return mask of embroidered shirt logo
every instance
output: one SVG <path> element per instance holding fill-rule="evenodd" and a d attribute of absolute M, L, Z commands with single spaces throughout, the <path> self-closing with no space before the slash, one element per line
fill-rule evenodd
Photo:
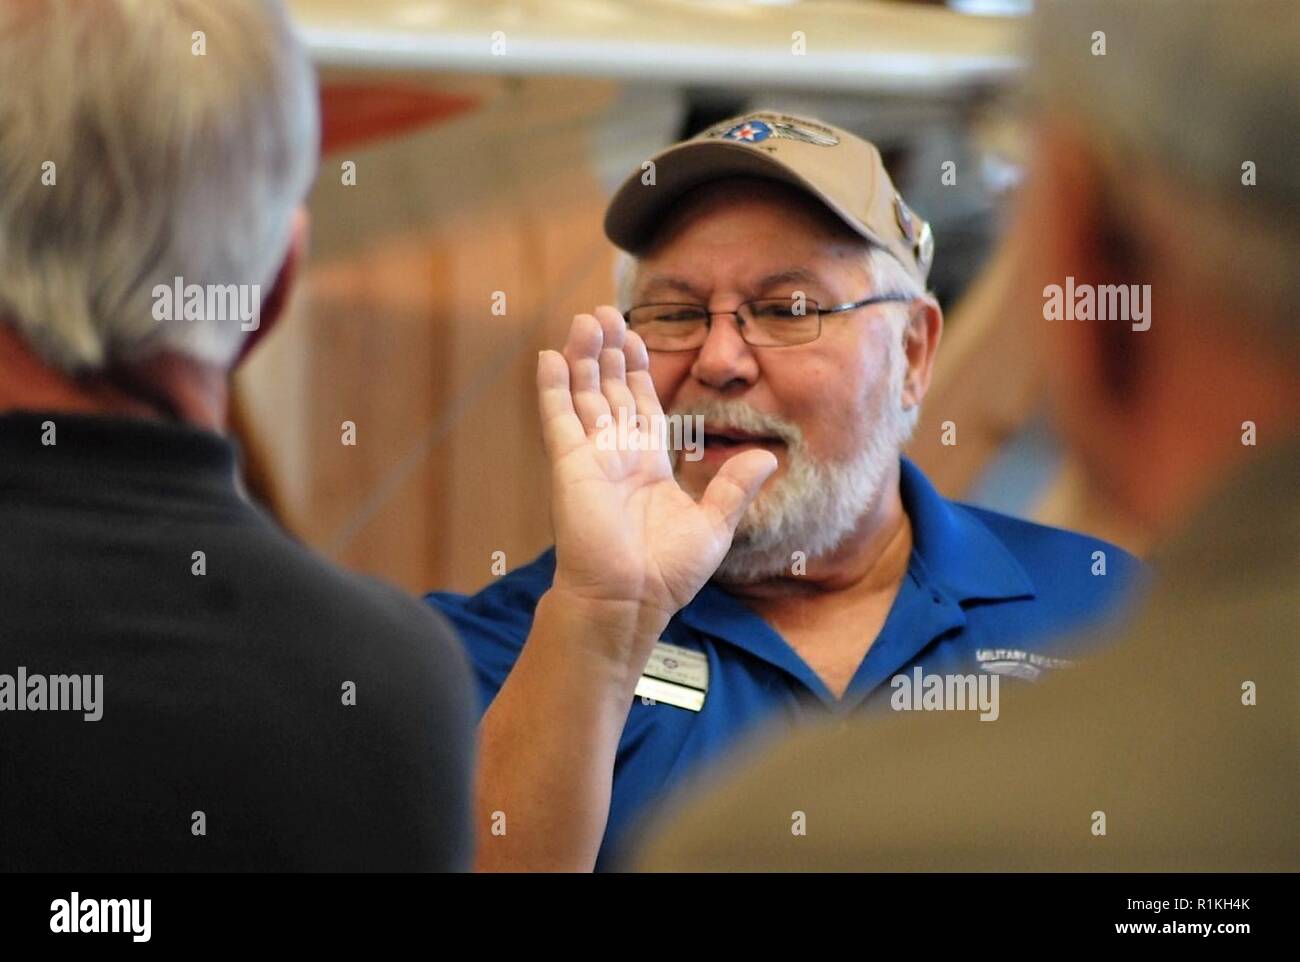
<path fill-rule="evenodd" d="M 1010 676 L 1032 681 L 1039 679 L 1045 670 L 1055 670 L 1073 668 L 1075 663 L 1071 660 L 1053 657 L 1017 649 L 977 649 L 974 655 L 981 670 L 987 673 Z"/>

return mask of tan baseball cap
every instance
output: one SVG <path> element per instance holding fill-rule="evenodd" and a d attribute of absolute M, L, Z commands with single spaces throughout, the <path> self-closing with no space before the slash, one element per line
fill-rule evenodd
<path fill-rule="evenodd" d="M 665 149 L 652 158 L 653 168 L 642 166 L 619 187 L 610 203 L 604 221 L 604 232 L 615 245 L 635 255 L 646 250 L 662 217 L 685 192 L 704 183 L 733 176 L 757 176 L 791 184 L 813 195 L 860 235 L 890 252 L 924 286 L 934 254 L 931 227 L 908 207 L 894 187 L 876 146 L 848 132 L 818 120 L 759 110 L 718 124 L 689 139 Z M 653 170 L 653 185 L 647 175 Z"/>

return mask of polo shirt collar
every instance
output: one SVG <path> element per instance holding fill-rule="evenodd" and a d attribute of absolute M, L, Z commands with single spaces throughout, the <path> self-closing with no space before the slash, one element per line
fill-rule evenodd
<path fill-rule="evenodd" d="M 997 536 L 971 512 L 943 498 L 910 459 L 902 458 L 900 474 L 900 494 L 912 526 L 914 559 L 920 557 L 932 587 L 940 589 L 958 602 L 1034 597 L 1035 588 L 1027 572 Z"/>
<path fill-rule="evenodd" d="M 878 637 L 841 701 L 835 698 L 806 663 L 775 630 L 746 604 L 710 582 L 678 616 L 687 627 L 730 643 L 794 676 L 823 702 L 834 707 L 851 708 L 938 637 L 966 624 L 962 603 L 976 600 L 994 601 L 1034 597 L 1034 587 L 1027 573 L 1001 541 L 975 515 L 944 499 L 910 460 L 903 458 L 900 471 L 900 494 L 913 529 L 913 548 L 904 582 Z"/>

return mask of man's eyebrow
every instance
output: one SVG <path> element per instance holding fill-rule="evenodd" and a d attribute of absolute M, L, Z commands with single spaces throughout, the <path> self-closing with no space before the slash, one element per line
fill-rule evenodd
<path fill-rule="evenodd" d="M 794 268 L 770 274 L 760 279 L 755 286 L 755 290 L 762 290 L 782 284 L 793 282 L 800 282 L 816 284 L 820 279 L 810 271 L 803 268 Z"/>
<path fill-rule="evenodd" d="M 705 301 L 704 296 L 689 282 L 683 279 L 669 275 L 655 274 L 650 276 L 641 287 L 643 293 L 660 288 L 665 288 L 688 295 L 699 301 Z"/>
<path fill-rule="evenodd" d="M 821 280 L 814 273 L 806 269 L 796 267 L 766 275 L 755 283 L 752 288 L 756 293 L 778 285 L 793 282 L 816 284 Z M 706 300 L 704 294 L 684 279 L 669 275 L 655 274 L 648 277 L 642 287 L 642 291 L 646 292 L 661 288 L 665 288 L 688 295 L 700 301 Z"/>

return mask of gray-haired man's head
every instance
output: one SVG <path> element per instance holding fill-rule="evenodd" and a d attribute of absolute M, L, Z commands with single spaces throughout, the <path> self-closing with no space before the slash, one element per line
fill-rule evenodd
<path fill-rule="evenodd" d="M 177 303 L 159 312 L 157 288 L 189 290 L 271 289 L 287 253 L 294 216 L 315 174 L 319 146 L 317 88 L 313 72 L 278 0 L 0 0 L 0 284 L 0 316 L 14 325 L 40 359 L 67 372 L 91 371 L 165 350 L 220 367 L 232 361 L 251 325 L 238 318 L 198 319 Z"/>

